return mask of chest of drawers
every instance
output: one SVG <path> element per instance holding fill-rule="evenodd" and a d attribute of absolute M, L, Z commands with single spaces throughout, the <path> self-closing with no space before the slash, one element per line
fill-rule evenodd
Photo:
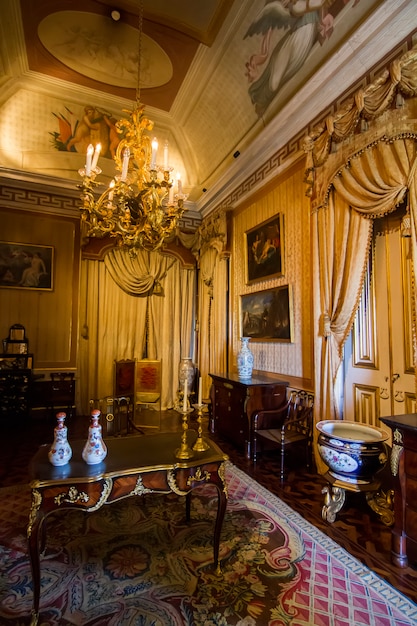
<path fill-rule="evenodd" d="M 212 381 L 210 396 L 211 406 L 210 427 L 211 431 L 219 434 L 235 444 L 237 448 L 245 451 L 247 458 L 250 458 L 251 451 L 252 431 L 251 417 L 256 411 L 279 408 L 286 402 L 286 395 L 288 383 L 274 377 L 255 376 L 249 381 L 242 381 L 237 374 L 229 373 L 225 374 L 210 374 Z"/>

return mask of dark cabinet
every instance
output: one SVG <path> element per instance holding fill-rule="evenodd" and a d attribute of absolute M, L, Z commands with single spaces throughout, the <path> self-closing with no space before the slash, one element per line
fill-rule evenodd
<path fill-rule="evenodd" d="M 29 354 L 0 354 L 0 419 L 2 422 L 6 421 L 11 424 L 15 424 L 19 419 L 27 417 L 29 409 L 30 387 L 32 371 L 32 365 L 33 357 Z"/>
<path fill-rule="evenodd" d="M 211 401 L 210 430 L 223 436 L 245 452 L 246 456 L 250 459 L 253 435 L 252 422 L 252 417 L 255 412 L 260 410 L 280 408 L 286 401 L 288 383 L 276 378 L 260 376 L 253 376 L 250 381 L 242 381 L 237 374 L 231 373 L 227 374 L 210 374 L 212 384 L 210 393 Z"/>
<path fill-rule="evenodd" d="M 415 566 L 417 562 L 417 414 L 406 414 L 398 416 L 380 417 L 381 421 L 392 429 L 393 439 L 391 458 L 391 470 L 394 477 L 394 526 L 392 530 L 392 560 L 398 567 L 405 567 L 409 564 Z"/>
<path fill-rule="evenodd" d="M 32 411 L 36 409 L 45 409 L 49 412 L 54 413 L 60 410 L 66 412 L 67 416 L 74 416 L 76 411 L 75 404 L 75 382 L 74 373 L 58 372 L 60 373 L 51 373 L 51 380 L 40 380 L 33 382 L 31 389 L 30 402 Z"/>

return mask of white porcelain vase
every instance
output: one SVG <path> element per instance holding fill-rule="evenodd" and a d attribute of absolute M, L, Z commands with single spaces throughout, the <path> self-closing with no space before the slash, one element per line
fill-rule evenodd
<path fill-rule="evenodd" d="M 92 465 L 100 463 L 107 456 L 107 448 L 102 437 L 102 428 L 99 422 L 100 411 L 96 409 L 92 411 L 87 441 L 82 452 L 82 458 L 87 464 Z"/>
<path fill-rule="evenodd" d="M 54 440 L 48 453 L 48 458 L 51 464 L 55 466 L 62 466 L 67 464 L 70 460 L 72 456 L 72 450 L 67 437 L 67 428 L 65 424 L 66 414 L 61 412 L 56 415 L 57 420 L 57 424 L 54 430 Z"/>
<path fill-rule="evenodd" d="M 254 363 L 254 358 L 248 344 L 249 344 L 250 337 L 242 337 L 240 341 L 241 341 L 241 347 L 239 352 L 237 356 L 237 365 L 239 378 L 243 380 L 250 380 L 252 376 L 253 367 Z"/>

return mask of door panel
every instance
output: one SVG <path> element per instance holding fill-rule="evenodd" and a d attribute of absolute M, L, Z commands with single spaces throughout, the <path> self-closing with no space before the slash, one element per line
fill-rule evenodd
<path fill-rule="evenodd" d="M 395 215 L 375 223 L 377 234 L 374 238 L 373 253 L 369 266 L 361 301 L 350 340 L 345 347 L 345 363 L 344 418 L 380 426 L 379 417 L 414 412 L 416 407 L 415 384 L 413 362 L 411 276 L 411 252 L 410 239 L 401 236 L 400 219 Z"/>

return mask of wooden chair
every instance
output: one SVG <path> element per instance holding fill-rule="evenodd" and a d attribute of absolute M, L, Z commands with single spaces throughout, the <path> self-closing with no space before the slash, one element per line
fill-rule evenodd
<path fill-rule="evenodd" d="M 136 359 L 125 359 L 123 360 L 115 361 L 114 390 L 114 413 L 120 425 L 121 430 L 126 425 L 127 432 L 137 431 L 143 434 L 142 430 L 136 426 L 134 418 L 135 398 L 135 383 L 136 363 Z"/>
<path fill-rule="evenodd" d="M 97 409 L 101 412 L 100 423 L 102 427 L 103 436 L 119 436 L 131 432 L 132 430 L 134 407 L 133 400 L 128 396 L 109 396 L 99 399 L 90 399 L 89 403 L 90 409 L 90 414 L 93 409 Z"/>
<path fill-rule="evenodd" d="M 134 400 L 135 404 L 135 424 L 143 428 L 156 428 L 160 429 L 161 415 L 161 399 L 162 367 L 161 360 L 143 359 L 136 361 L 135 392 Z"/>
<path fill-rule="evenodd" d="M 285 453 L 290 446 L 304 447 L 305 461 L 306 467 L 310 466 L 312 455 L 312 436 L 314 395 L 304 391 L 292 391 L 288 403 L 278 410 L 272 410 L 260 411 L 253 415 L 254 435 L 252 445 L 252 460 L 257 461 L 258 444 L 262 442 L 263 447 L 276 448 L 280 449 L 280 479 L 284 479 L 285 469 Z"/>

